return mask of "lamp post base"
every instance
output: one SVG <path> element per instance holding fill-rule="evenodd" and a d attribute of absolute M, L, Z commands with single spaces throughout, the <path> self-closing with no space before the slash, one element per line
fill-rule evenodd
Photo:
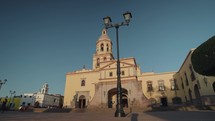
<path fill-rule="evenodd" d="M 121 110 L 116 110 L 115 115 L 115 117 L 125 117 L 125 114 L 123 110 L 119 111 Z"/>

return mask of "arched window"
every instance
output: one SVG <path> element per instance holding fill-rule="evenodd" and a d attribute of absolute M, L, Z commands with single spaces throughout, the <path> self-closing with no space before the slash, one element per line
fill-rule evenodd
<path fill-rule="evenodd" d="M 82 80 L 81 82 L 81 86 L 85 86 L 85 80 Z"/>
<path fill-rule="evenodd" d="M 100 60 L 101 59 L 97 58 L 97 66 L 101 65 L 100 64 Z"/>
<path fill-rule="evenodd" d="M 108 60 L 106 59 L 108 58 L 104 57 L 104 61 Z"/>
<path fill-rule="evenodd" d="M 101 47 L 101 51 L 104 51 L 104 44 L 102 42 Z"/>
<path fill-rule="evenodd" d="M 199 90 L 198 86 L 199 85 L 195 84 L 194 89 L 195 96 L 197 100 L 200 99 L 200 95 L 201 97 Z"/>
<path fill-rule="evenodd" d="M 106 31 L 103 31 L 103 35 L 107 34 L 106 33 Z"/>
<path fill-rule="evenodd" d="M 107 43 L 106 47 L 107 45 L 107 52 L 109 52 L 109 45 Z"/>

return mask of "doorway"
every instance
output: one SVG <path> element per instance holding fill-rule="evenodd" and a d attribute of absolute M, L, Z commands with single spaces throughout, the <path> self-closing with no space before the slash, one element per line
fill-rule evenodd
<path fill-rule="evenodd" d="M 168 106 L 168 102 L 166 97 L 162 97 L 160 98 L 161 102 L 161 106 Z"/>
<path fill-rule="evenodd" d="M 110 89 L 108 92 L 108 108 L 115 108 L 117 103 L 117 88 L 112 88 L 114 89 Z M 122 103 L 123 107 L 128 107 L 128 97 L 127 94 L 128 96 L 128 91 L 126 89 L 122 88 Z"/>
<path fill-rule="evenodd" d="M 122 97 L 122 104 L 124 108 L 128 108 L 128 99 L 127 95 L 123 94 Z"/>
<path fill-rule="evenodd" d="M 85 108 L 86 106 L 86 97 L 83 95 L 82 94 L 79 98 L 79 108 Z"/>
<path fill-rule="evenodd" d="M 198 86 L 199 85 L 195 84 L 194 89 L 196 99 L 196 103 L 197 105 L 201 105 L 201 97 Z"/>

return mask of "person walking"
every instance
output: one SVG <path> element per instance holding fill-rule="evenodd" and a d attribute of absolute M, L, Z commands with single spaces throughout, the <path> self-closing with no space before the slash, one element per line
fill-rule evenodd
<path fill-rule="evenodd" d="M 2 112 L 3 114 L 6 109 L 7 99 L 5 98 L 2 104 Z"/>

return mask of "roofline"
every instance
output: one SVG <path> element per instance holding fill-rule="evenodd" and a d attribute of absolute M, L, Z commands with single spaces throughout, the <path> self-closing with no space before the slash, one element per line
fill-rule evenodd
<path fill-rule="evenodd" d="M 97 70 L 90 70 L 84 71 L 80 70 L 76 70 L 76 71 L 66 73 L 66 75 L 80 74 L 85 73 L 92 73 L 93 72 L 94 73 L 99 71 Z"/>
<path fill-rule="evenodd" d="M 179 70 L 178 71 L 179 73 L 185 63 L 187 59 L 193 52 L 196 48 L 194 48 L 190 50 L 182 64 Z"/>

